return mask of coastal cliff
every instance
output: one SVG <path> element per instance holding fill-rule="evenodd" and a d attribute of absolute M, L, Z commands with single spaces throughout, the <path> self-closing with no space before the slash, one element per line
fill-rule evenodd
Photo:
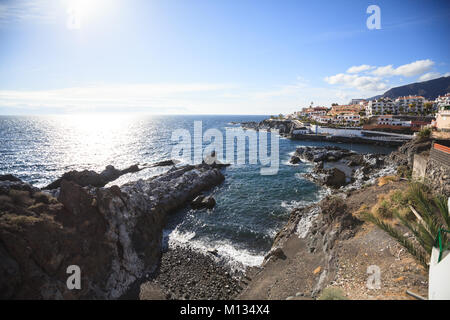
<path fill-rule="evenodd" d="M 188 166 L 171 169 L 166 173 L 147 180 L 142 180 L 108 188 L 83 187 L 73 182 L 62 179 L 56 198 L 20 180 L 7 177 L 0 182 L 0 276 L 1 299 L 73 299 L 90 298 L 111 299 L 118 298 L 128 290 L 132 283 L 157 267 L 161 253 L 162 230 L 168 215 L 202 192 L 219 184 L 225 179 L 219 169 L 203 164 L 198 166 Z M 81 270 L 81 290 L 67 290 L 66 281 L 69 275 L 66 271 L 69 265 L 78 265 Z"/>
<path fill-rule="evenodd" d="M 405 293 L 407 289 L 427 297 L 427 270 L 395 240 L 385 232 L 364 219 L 363 212 L 377 207 L 394 194 L 404 194 L 408 193 L 409 183 L 405 177 L 410 175 L 417 154 L 430 153 L 432 139 L 419 137 L 405 144 L 396 151 L 387 156 L 369 154 L 365 155 L 356 155 L 347 150 L 333 147 L 302 147 L 297 149 L 290 162 L 307 161 L 315 163 L 309 178 L 321 184 L 327 185 L 327 178 L 331 173 L 323 168 L 328 165 L 343 162 L 357 170 L 351 170 L 351 178 L 339 187 L 331 189 L 331 194 L 316 204 L 292 210 L 288 223 L 276 234 L 271 251 L 267 255 L 261 269 L 252 274 L 252 282 L 239 294 L 238 299 L 285 299 L 289 300 L 318 299 L 332 292 L 335 299 L 411 299 Z M 371 268 L 376 268 L 381 271 L 382 282 L 379 288 L 371 288 L 367 283 Z M 440 181 L 426 181 L 432 189 L 442 190 Z M 434 163 L 427 162 L 426 171 Z M 404 236 L 412 236 L 404 230 Z M 319 180 L 320 174 L 326 178 Z"/>
<path fill-rule="evenodd" d="M 388 183 L 381 186 L 377 184 L 364 188 L 327 197 L 318 204 L 302 208 L 293 209 L 289 221 L 276 236 L 272 250 L 267 256 L 262 268 L 251 275 L 253 281 L 239 294 L 238 299 L 312 300 L 322 298 L 323 293 L 335 289 L 339 294 L 332 299 L 411 299 L 404 293 L 407 289 L 427 297 L 427 273 L 421 265 L 392 238 L 382 230 L 362 219 L 358 214 L 362 206 L 373 207 L 377 202 L 379 197 L 394 190 L 405 190 L 407 183 L 402 181 Z M 382 281 L 380 288 L 370 288 L 367 284 L 371 266 L 379 267 Z"/>

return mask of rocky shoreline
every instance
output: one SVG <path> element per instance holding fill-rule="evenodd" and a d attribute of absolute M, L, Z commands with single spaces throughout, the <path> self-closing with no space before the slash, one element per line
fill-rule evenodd
<path fill-rule="evenodd" d="M 343 148 L 331 146 L 323 147 L 298 147 L 290 160 L 290 164 L 296 164 L 302 161 L 313 163 L 314 166 L 311 172 L 303 175 L 308 179 L 320 185 L 335 189 L 350 190 L 358 188 L 366 184 L 374 183 L 374 178 L 378 178 L 381 175 L 391 174 L 395 172 L 395 164 L 389 163 L 387 155 L 375 154 L 368 153 L 364 154 L 360 154 Z"/>
<path fill-rule="evenodd" d="M 321 134 L 307 133 L 301 122 L 297 120 L 282 120 L 266 119 L 260 122 L 245 122 L 239 123 L 244 130 L 269 131 L 278 130 L 280 136 L 290 139 L 295 140 L 317 141 L 341 143 L 353 143 L 379 145 L 397 147 L 403 145 L 406 140 L 398 138 L 396 139 L 387 138 L 386 136 L 380 137 L 377 139 L 373 139 L 363 136 L 355 136 L 335 135 Z"/>
<path fill-rule="evenodd" d="M 187 247 L 177 246 L 169 248 L 163 252 L 160 264 L 158 268 L 154 273 L 149 275 L 148 279 L 140 286 L 139 298 L 144 300 L 163 299 L 190 300 L 209 300 L 213 299 L 228 300 L 234 299 L 248 283 L 248 279 L 244 272 L 234 272 L 219 262 L 214 252 L 203 253 Z"/>
<path fill-rule="evenodd" d="M 58 181 L 58 188 L 47 191 L 40 190 L 10 175 L 0 176 L 0 248 L 1 298 L 8 299 L 26 298 L 51 299 L 118 299 L 232 299 L 249 297 L 250 275 L 263 273 L 266 267 L 275 261 L 285 259 L 286 242 L 304 238 L 302 247 L 306 254 L 316 254 L 326 272 L 308 289 L 308 295 L 314 298 L 333 277 L 337 270 L 334 258 L 335 241 L 351 238 L 361 224 L 346 209 L 345 198 L 367 185 L 373 185 L 378 177 L 394 173 L 399 165 L 408 165 L 410 156 L 403 157 L 412 148 L 418 148 L 416 143 L 390 155 L 360 154 L 338 147 L 302 147 L 297 149 L 289 161 L 294 164 L 304 160 L 315 166 L 305 177 L 329 189 L 331 194 L 317 204 L 292 210 L 289 221 L 276 235 L 272 249 L 267 255 L 261 268 L 252 268 L 244 272 L 234 272 L 221 262 L 214 251 L 203 253 L 187 247 L 174 246 L 162 250 L 162 232 L 168 216 L 177 209 L 190 203 L 194 207 L 212 207 L 216 201 L 202 193 L 220 184 L 224 179 L 221 164 L 175 167 L 158 176 L 108 188 L 86 185 L 86 176 L 105 182 L 105 172 L 125 173 L 135 166 L 123 170 L 107 167 L 103 173 L 73 172 Z M 74 264 L 80 266 L 83 273 L 82 290 L 69 292 L 65 284 L 67 278 L 66 267 Z"/>
<path fill-rule="evenodd" d="M 220 184 L 225 179 L 217 165 L 202 164 L 195 166 L 174 167 L 164 174 L 145 180 L 140 180 L 109 188 L 89 186 L 82 187 L 74 181 L 60 180 L 58 189 L 53 192 L 45 192 L 15 178 L 4 176 L 0 179 L 0 273 L 0 291 L 2 299 L 115 299 L 120 297 L 139 279 L 156 270 L 161 256 L 162 232 L 168 215 L 187 203 L 203 192 Z M 78 265 L 82 273 L 80 290 L 68 290 L 66 285 L 67 269 L 71 265 Z"/>
<path fill-rule="evenodd" d="M 348 285 L 345 281 L 351 281 L 352 290 L 357 290 L 356 298 L 366 297 L 370 298 L 372 293 L 384 300 L 394 296 L 398 299 L 407 299 L 401 282 L 407 273 L 411 280 L 410 286 L 425 296 L 427 274 L 396 242 L 380 229 L 372 228 L 355 214 L 364 205 L 371 206 L 377 202 L 379 196 L 393 190 L 402 190 L 408 184 L 400 178 L 391 183 L 379 183 L 379 178 L 394 174 L 403 166 L 408 170 L 412 170 L 412 157 L 418 152 L 428 150 L 432 142 L 426 139 L 414 139 L 389 155 L 356 154 L 348 150 L 334 147 L 299 147 L 291 158 L 291 163 L 306 161 L 313 163 L 314 167 L 311 174 L 305 176 L 326 187 L 328 177 L 333 175 L 333 171 L 322 168 L 341 162 L 352 168 L 350 180 L 340 186 L 330 186 L 330 194 L 318 203 L 292 210 L 288 221 L 275 237 L 272 248 L 259 271 L 254 277 L 252 282 L 239 294 L 238 299 L 285 299 L 289 300 L 316 299 L 326 287 L 335 285 L 345 289 Z M 374 293 L 367 290 L 365 283 L 367 276 L 365 268 L 372 264 L 385 265 L 384 275 L 390 275 L 384 281 L 389 282 L 389 287 Z M 355 284 L 356 278 L 361 283 Z M 356 272 L 355 267 L 362 268 Z M 288 270 L 286 275 L 282 270 Z"/>

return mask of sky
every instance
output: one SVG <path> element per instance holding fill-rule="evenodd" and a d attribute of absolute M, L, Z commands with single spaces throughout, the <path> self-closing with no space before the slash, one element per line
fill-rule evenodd
<path fill-rule="evenodd" d="M 385 92 L 391 87 L 450 75 L 450 1 L 389 1 L 213 0 L 0 0 L 0 114 L 61 114 L 100 112 L 138 112 L 158 114 L 268 114 L 291 113 L 311 104 L 328 106 L 332 103 L 346 104 L 353 98 L 367 98 Z M 366 21 L 374 12 L 366 13 L 370 4 L 380 7 L 380 29 L 368 29 Z"/>

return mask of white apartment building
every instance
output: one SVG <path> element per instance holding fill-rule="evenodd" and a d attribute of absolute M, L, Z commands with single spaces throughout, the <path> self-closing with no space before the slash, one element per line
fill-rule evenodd
<path fill-rule="evenodd" d="M 438 96 L 440 97 L 436 98 L 435 103 L 436 103 L 438 108 L 442 107 L 443 106 L 449 106 L 450 104 L 450 93 L 448 93 L 442 96 Z"/>
<path fill-rule="evenodd" d="M 300 116 L 310 117 L 317 116 L 323 116 L 327 114 L 328 110 L 327 108 L 323 107 L 316 107 L 312 108 L 302 108 L 304 109 L 300 112 Z"/>
<path fill-rule="evenodd" d="M 333 123 L 334 118 L 332 116 L 324 115 L 320 115 L 318 116 L 314 116 L 311 118 L 321 124 L 326 124 Z"/>
<path fill-rule="evenodd" d="M 358 114 L 341 114 L 336 116 L 336 119 L 338 123 L 343 122 L 351 124 L 359 124 L 360 120 L 360 115 Z"/>
<path fill-rule="evenodd" d="M 291 134 L 306 134 L 310 133 L 309 129 L 306 127 L 302 127 L 301 128 L 297 128 L 291 132 L 293 133 Z"/>
<path fill-rule="evenodd" d="M 391 115 L 384 115 L 378 117 L 377 122 L 378 125 L 384 125 L 397 126 L 410 127 L 411 125 L 411 121 L 406 120 L 402 120 L 398 118 L 396 118 Z"/>
<path fill-rule="evenodd" d="M 418 112 L 422 112 L 423 110 L 424 104 L 426 101 L 424 97 L 420 96 L 405 96 L 403 97 L 398 97 L 395 101 L 395 103 L 398 109 L 398 113 Z"/>
<path fill-rule="evenodd" d="M 382 98 L 371 100 L 368 102 L 365 108 L 366 110 L 366 115 L 370 117 L 370 116 L 388 114 L 393 114 L 398 113 L 396 106 L 396 105 L 392 99 L 382 97 Z"/>
<path fill-rule="evenodd" d="M 366 114 L 367 116 L 384 115 L 390 115 L 407 114 L 410 112 L 421 112 L 426 111 L 425 105 L 428 103 L 432 103 L 431 110 L 436 111 L 438 106 L 437 100 L 435 101 L 427 101 L 424 97 L 420 96 L 407 96 L 403 97 L 399 97 L 393 101 L 392 99 L 383 97 L 378 99 L 368 101 L 368 102 L 365 106 Z M 440 100 L 442 103 L 449 102 L 450 98 L 450 94 L 448 94 L 448 97 L 442 96 Z"/>

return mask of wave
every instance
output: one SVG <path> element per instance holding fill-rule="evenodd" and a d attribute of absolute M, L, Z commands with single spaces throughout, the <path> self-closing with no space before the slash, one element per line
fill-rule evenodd
<path fill-rule="evenodd" d="M 227 264 L 232 270 L 243 271 L 248 267 L 260 266 L 264 259 L 264 254 L 257 254 L 253 253 L 248 250 L 235 247 L 232 242 L 225 240 L 215 240 L 211 241 L 210 239 L 195 239 L 197 233 L 193 232 L 180 232 L 177 226 L 175 229 L 169 230 L 164 230 L 163 236 L 164 238 L 165 247 L 174 247 L 178 246 L 187 247 L 194 249 L 205 254 L 210 253 L 213 251 L 216 252 L 214 256 L 217 262 Z"/>

